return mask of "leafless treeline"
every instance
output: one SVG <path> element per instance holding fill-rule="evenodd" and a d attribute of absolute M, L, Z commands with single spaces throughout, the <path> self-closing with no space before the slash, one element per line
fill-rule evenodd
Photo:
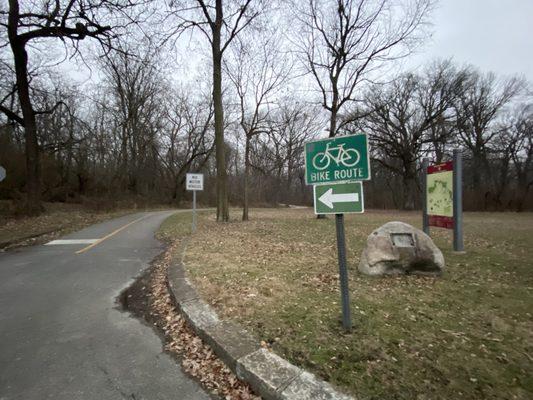
<path fill-rule="evenodd" d="M 177 203 L 190 198 L 184 190 L 185 172 L 198 171 L 206 173 L 206 189 L 199 200 L 218 207 L 217 219 L 227 220 L 227 205 L 243 206 L 243 220 L 248 218 L 248 204 L 310 203 L 310 191 L 303 180 L 303 143 L 317 136 L 366 132 L 371 139 L 373 180 L 366 185 L 366 207 L 419 207 L 419 177 L 422 157 L 438 162 L 448 159 L 454 147 L 464 148 L 467 208 L 476 209 L 526 209 L 532 207 L 533 106 L 525 81 L 515 78 L 504 79 L 447 61 L 434 62 L 422 71 L 387 78 L 387 83 L 371 83 L 382 66 L 406 55 L 420 41 L 433 1 L 347 0 L 266 3 L 252 0 L 192 0 L 170 3 L 99 0 L 32 1 L 20 6 L 18 0 L 11 0 L 0 11 L 2 32 L 0 58 L 0 162 L 8 171 L 8 179 L 0 185 L 0 198 L 16 200 L 28 212 L 38 212 L 40 199 L 55 201 L 87 201 L 103 207 L 115 201 Z M 84 61 L 90 65 L 96 79 L 79 87 L 61 70 L 56 54 L 72 56 L 68 65 Z M 99 47 L 81 45 L 91 41 Z"/>
<path fill-rule="evenodd" d="M 177 204 L 187 196 L 184 190 L 185 172 L 202 171 L 207 174 L 206 192 L 199 199 L 210 204 L 215 204 L 216 165 L 214 155 L 214 109 L 208 86 L 194 83 L 178 86 L 166 77 L 163 69 L 158 64 L 158 53 L 148 51 L 131 57 L 126 51 L 107 56 L 100 61 L 102 79 L 85 93 L 57 78 L 42 77 L 33 100 L 41 107 L 47 107 L 61 101 L 58 111 L 37 117 L 42 163 L 43 199 L 50 201 L 88 201 L 97 205 L 107 206 L 116 200 L 135 202 L 153 202 Z M 270 204 L 284 201 L 301 202 L 306 199 L 302 170 L 303 160 L 302 145 L 321 129 L 320 109 L 284 96 L 269 112 L 260 111 L 261 132 L 254 133 L 254 140 L 248 141 L 249 167 L 253 182 L 250 198 L 253 204 Z M 23 199 L 25 187 L 24 131 L 20 125 L 4 120 L 0 134 L 0 157 L 10 176 L 3 185 L 1 194 L 3 198 Z M 225 129 L 228 135 L 225 150 L 230 178 L 230 201 L 237 205 L 242 204 L 245 143 L 241 130 L 241 107 L 229 106 L 226 111 L 227 119 Z"/>
<path fill-rule="evenodd" d="M 530 189 L 533 184 L 533 101 L 527 96 L 525 81 L 516 78 L 500 79 L 490 73 L 482 73 L 470 67 L 459 68 L 449 61 L 442 61 L 428 65 L 422 73 L 407 73 L 396 77 L 388 84 L 370 86 L 359 106 L 346 118 L 351 130 L 359 130 L 369 134 L 374 160 L 374 181 L 370 188 L 376 195 L 387 185 L 392 196 L 384 200 L 382 205 L 408 209 L 412 209 L 420 205 L 420 171 L 422 158 L 427 157 L 433 162 L 438 163 L 451 159 L 453 148 L 462 148 L 465 160 L 464 176 L 465 182 L 465 208 L 479 210 L 494 210 L 531 208 L 531 198 Z"/>

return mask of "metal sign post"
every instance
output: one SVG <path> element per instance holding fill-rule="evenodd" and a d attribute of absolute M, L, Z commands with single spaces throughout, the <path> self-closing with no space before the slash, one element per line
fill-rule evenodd
<path fill-rule="evenodd" d="M 454 149 L 453 154 L 453 216 L 454 220 L 453 235 L 453 249 L 457 252 L 464 252 L 463 237 L 463 216 L 462 193 L 462 154 L 460 149 Z"/>
<path fill-rule="evenodd" d="M 194 233 L 196 230 L 196 190 L 193 190 L 193 208 L 192 227 L 192 232 Z"/>
<path fill-rule="evenodd" d="M 338 257 L 342 310 L 342 322 L 343 328 L 347 331 L 351 330 L 352 326 L 350 308 L 347 261 L 346 256 L 345 234 L 344 223 L 344 213 L 364 213 L 363 189 L 361 182 L 349 182 L 345 183 L 341 183 L 314 185 L 314 205 L 316 214 L 335 214 Z"/>
<path fill-rule="evenodd" d="M 338 249 L 339 276 L 341 293 L 342 311 L 342 320 L 343 328 L 347 331 L 351 330 L 352 326 L 351 318 L 349 294 L 348 275 L 346 257 L 345 232 L 344 227 L 344 214 L 335 214 L 336 222 L 337 250 Z"/>
<path fill-rule="evenodd" d="M 429 226 L 445 228 L 453 230 L 453 250 L 457 252 L 464 252 L 463 235 L 463 215 L 462 192 L 462 154 L 460 149 L 454 149 L 453 154 L 453 161 L 449 161 L 444 163 L 433 165 L 428 165 L 427 159 L 423 159 L 423 228 L 425 233 L 429 234 Z"/>
<path fill-rule="evenodd" d="M 352 327 L 349 294 L 344 223 L 344 213 L 360 213 L 364 212 L 363 190 L 361 180 L 370 180 L 370 162 L 368 154 L 368 144 L 367 135 L 356 135 L 342 136 L 314 141 L 305 144 L 305 170 L 306 184 L 313 185 L 314 201 L 314 209 L 316 214 L 335 214 L 340 286 L 342 307 L 342 326 L 348 332 Z"/>
<path fill-rule="evenodd" d="M 186 190 L 193 192 L 193 197 L 192 220 L 192 229 L 193 234 L 196 230 L 196 223 L 197 219 L 196 212 L 196 193 L 198 190 L 203 191 L 203 174 L 193 173 L 186 173 Z"/>
<path fill-rule="evenodd" d="M 422 203 L 423 219 L 422 223 L 423 227 L 423 232 L 428 235 L 430 234 L 429 221 L 428 211 L 427 204 L 427 169 L 429 165 L 429 159 L 424 157 L 422 164 Z"/>

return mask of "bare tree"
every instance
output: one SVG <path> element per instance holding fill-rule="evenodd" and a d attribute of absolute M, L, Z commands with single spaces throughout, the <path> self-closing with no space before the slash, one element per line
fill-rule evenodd
<path fill-rule="evenodd" d="M 316 137 L 324 123 L 324 119 L 321 114 L 318 106 L 304 103 L 292 98 L 285 98 L 280 104 L 278 111 L 274 116 L 272 128 L 269 133 L 271 140 L 275 145 L 276 154 L 280 157 L 284 165 L 286 177 L 285 182 L 277 181 L 279 185 L 285 183 L 290 198 L 294 185 L 296 179 L 299 186 L 299 196 L 296 196 L 302 201 L 306 197 L 307 187 L 305 183 L 304 148 L 305 142 L 309 141 Z M 282 187 L 278 186 L 274 192 L 279 195 L 282 191 Z"/>
<path fill-rule="evenodd" d="M 154 155 L 152 151 L 157 137 L 157 132 L 161 130 L 160 122 L 162 113 L 161 100 L 162 89 L 165 85 L 163 75 L 158 61 L 160 54 L 148 43 L 138 43 L 133 50 L 132 45 L 120 45 L 120 51 L 106 56 L 101 62 L 105 82 L 111 95 L 106 105 L 112 109 L 120 145 L 118 154 L 119 164 L 114 174 L 115 181 L 120 187 L 125 188 L 136 195 L 140 191 L 139 180 L 149 171 L 145 164 L 149 157 Z"/>
<path fill-rule="evenodd" d="M 40 148 L 44 156 L 53 157 L 57 166 L 59 179 L 55 181 L 48 178 L 42 194 L 50 199 L 65 201 L 70 193 L 68 187 L 72 174 L 75 169 L 78 180 L 78 192 L 83 193 L 85 189 L 85 175 L 78 167 L 84 161 L 76 159 L 76 153 L 79 149 L 80 145 L 85 139 L 86 130 L 83 122 L 80 117 L 82 100 L 79 92 L 64 79 L 54 76 L 47 82 L 51 87 L 39 91 L 35 90 L 32 98 L 35 104 L 39 104 L 42 109 L 52 109 L 56 104 L 60 104 L 54 113 L 40 115 L 37 119 L 37 124 L 40 141 Z M 46 181 L 46 174 L 42 179 Z"/>
<path fill-rule="evenodd" d="M 186 174 L 194 165 L 198 171 L 206 164 L 214 148 L 212 129 L 214 113 L 212 99 L 200 98 L 195 100 L 192 93 L 178 92 L 173 95 L 166 108 L 164 116 L 165 122 L 161 134 L 161 140 L 159 154 L 162 172 L 166 182 L 170 189 L 172 201 L 179 202 L 183 189 Z"/>
<path fill-rule="evenodd" d="M 279 105 L 276 109 L 272 110 L 268 119 L 268 131 L 254 136 L 251 142 L 250 161 L 251 170 L 250 185 L 255 189 L 250 191 L 257 200 L 274 204 L 295 202 L 302 203 L 310 200 L 310 193 L 304 179 L 304 143 L 316 137 L 324 121 L 323 117 L 320 113 L 319 107 L 301 101 L 294 97 L 286 97 L 279 100 Z"/>
<path fill-rule="evenodd" d="M 517 107 L 515 111 L 506 118 L 506 126 L 501 129 L 497 139 L 497 146 L 495 154 L 498 158 L 500 166 L 500 172 L 497 177 L 500 178 L 500 191 L 498 191 L 498 200 L 504 190 L 514 181 L 516 185 L 516 192 L 514 197 L 517 211 L 523 211 L 524 207 L 524 203 L 533 185 L 533 104 L 524 104 Z M 515 181 L 510 175 L 509 162 L 514 166 Z"/>
<path fill-rule="evenodd" d="M 445 155 L 451 155 L 449 147 L 457 144 L 457 130 L 455 124 L 453 107 L 465 84 L 468 78 L 468 70 L 455 67 L 451 60 L 435 61 L 429 64 L 421 77 L 422 85 L 417 95 L 417 105 L 423 109 L 426 116 L 433 115 L 431 122 L 425 135 L 426 142 L 430 144 L 428 151 L 433 154 L 434 163 L 441 163 L 444 159 Z"/>
<path fill-rule="evenodd" d="M 213 87 L 213 96 L 215 127 L 215 146 L 217 173 L 217 221 L 229 222 L 228 186 L 225 153 L 224 124 L 224 111 L 222 89 L 222 68 L 223 56 L 229 45 L 239 34 L 244 29 L 261 13 L 251 5 L 252 0 L 233 1 L 229 0 L 191 0 L 182 7 L 172 12 L 180 21 L 177 31 L 181 33 L 184 28 L 194 27 L 199 30 L 207 39 L 211 46 Z"/>
<path fill-rule="evenodd" d="M 358 120 L 360 126 L 369 133 L 370 140 L 373 145 L 373 159 L 402 178 L 402 195 L 401 208 L 412 210 L 415 206 L 419 167 L 422 154 L 428 151 L 428 144 L 446 144 L 451 139 L 447 129 L 440 126 L 451 119 L 450 111 L 464 80 L 464 73 L 456 72 L 449 62 L 431 65 L 423 76 L 410 73 L 397 77 L 389 85 L 375 85 L 369 89 L 366 99 L 366 109 L 362 111 L 365 116 Z"/>
<path fill-rule="evenodd" d="M 494 124 L 498 115 L 523 88 L 524 83 L 521 79 L 513 78 L 505 80 L 498 80 L 494 74 L 490 73 L 484 75 L 471 68 L 468 78 L 461 91 L 455 104 L 456 125 L 461 142 L 469 151 L 472 156 L 472 189 L 479 190 L 483 171 L 488 171 L 488 159 L 489 147 L 499 132 L 495 129 Z"/>
<path fill-rule="evenodd" d="M 230 57 L 226 58 L 225 69 L 235 89 L 239 106 L 239 124 L 245 139 L 244 161 L 243 210 L 242 221 L 249 220 L 249 185 L 251 140 L 255 136 L 268 131 L 268 122 L 272 108 L 275 107 L 276 96 L 289 77 L 291 66 L 290 61 L 277 45 L 281 37 L 270 31 L 260 31 L 261 38 L 244 38 L 237 40 L 231 48 Z"/>
<path fill-rule="evenodd" d="M 126 0 L 73 0 L 39 1 L 20 4 L 19 0 L 8 0 L 9 7 L 7 11 L 0 11 L 0 25 L 7 29 L 9 45 L 12 51 L 14 68 L 16 77 L 16 90 L 22 114 L 14 114 L 11 110 L 1 107 L 0 111 L 4 112 L 12 120 L 24 126 L 27 174 L 27 203 L 26 208 L 28 213 L 39 213 L 42 208 L 40 200 L 41 193 L 39 147 L 36 117 L 41 114 L 52 113 L 59 103 L 49 109 L 35 110 L 30 93 L 28 46 L 43 40 L 52 39 L 58 39 L 64 42 L 69 41 L 77 51 L 79 42 L 87 38 L 95 39 L 104 45 L 109 46 L 110 42 L 116 35 L 109 22 L 114 22 L 118 24 L 116 14 L 123 16 L 126 11 L 132 8 L 133 2 Z M 124 18 L 122 23 L 127 23 L 132 20 Z"/>
<path fill-rule="evenodd" d="M 372 72 L 376 71 L 384 62 L 407 55 L 410 49 L 418 40 L 417 32 L 424 23 L 432 5 L 433 0 L 418 0 L 407 2 L 403 6 L 391 0 L 332 0 L 326 1 L 308 0 L 307 7 L 297 10 L 297 17 L 302 23 L 302 36 L 298 46 L 307 70 L 312 76 L 320 91 L 323 107 L 330 113 L 329 128 L 329 137 L 335 136 L 338 130 L 337 119 L 340 111 L 347 103 L 356 99 L 356 90 L 362 82 L 369 79 Z"/>

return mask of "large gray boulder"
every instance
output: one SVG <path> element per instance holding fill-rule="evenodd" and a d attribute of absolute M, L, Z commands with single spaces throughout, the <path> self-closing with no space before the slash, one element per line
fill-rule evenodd
<path fill-rule="evenodd" d="M 422 231 L 402 222 L 389 222 L 374 231 L 368 236 L 366 246 L 362 254 L 359 266 L 359 271 L 364 274 L 376 276 L 387 275 L 413 274 L 424 275 L 441 275 L 445 267 L 443 254 L 435 245 L 430 237 Z"/>

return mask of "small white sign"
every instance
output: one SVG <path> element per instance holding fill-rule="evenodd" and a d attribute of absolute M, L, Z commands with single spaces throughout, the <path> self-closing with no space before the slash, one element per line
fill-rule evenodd
<path fill-rule="evenodd" d="M 1 165 L 0 167 L 0 182 L 4 180 L 6 177 L 6 171 Z"/>
<path fill-rule="evenodd" d="M 203 174 L 191 173 L 187 173 L 186 176 L 186 190 L 193 191 L 202 191 L 203 189 Z"/>

